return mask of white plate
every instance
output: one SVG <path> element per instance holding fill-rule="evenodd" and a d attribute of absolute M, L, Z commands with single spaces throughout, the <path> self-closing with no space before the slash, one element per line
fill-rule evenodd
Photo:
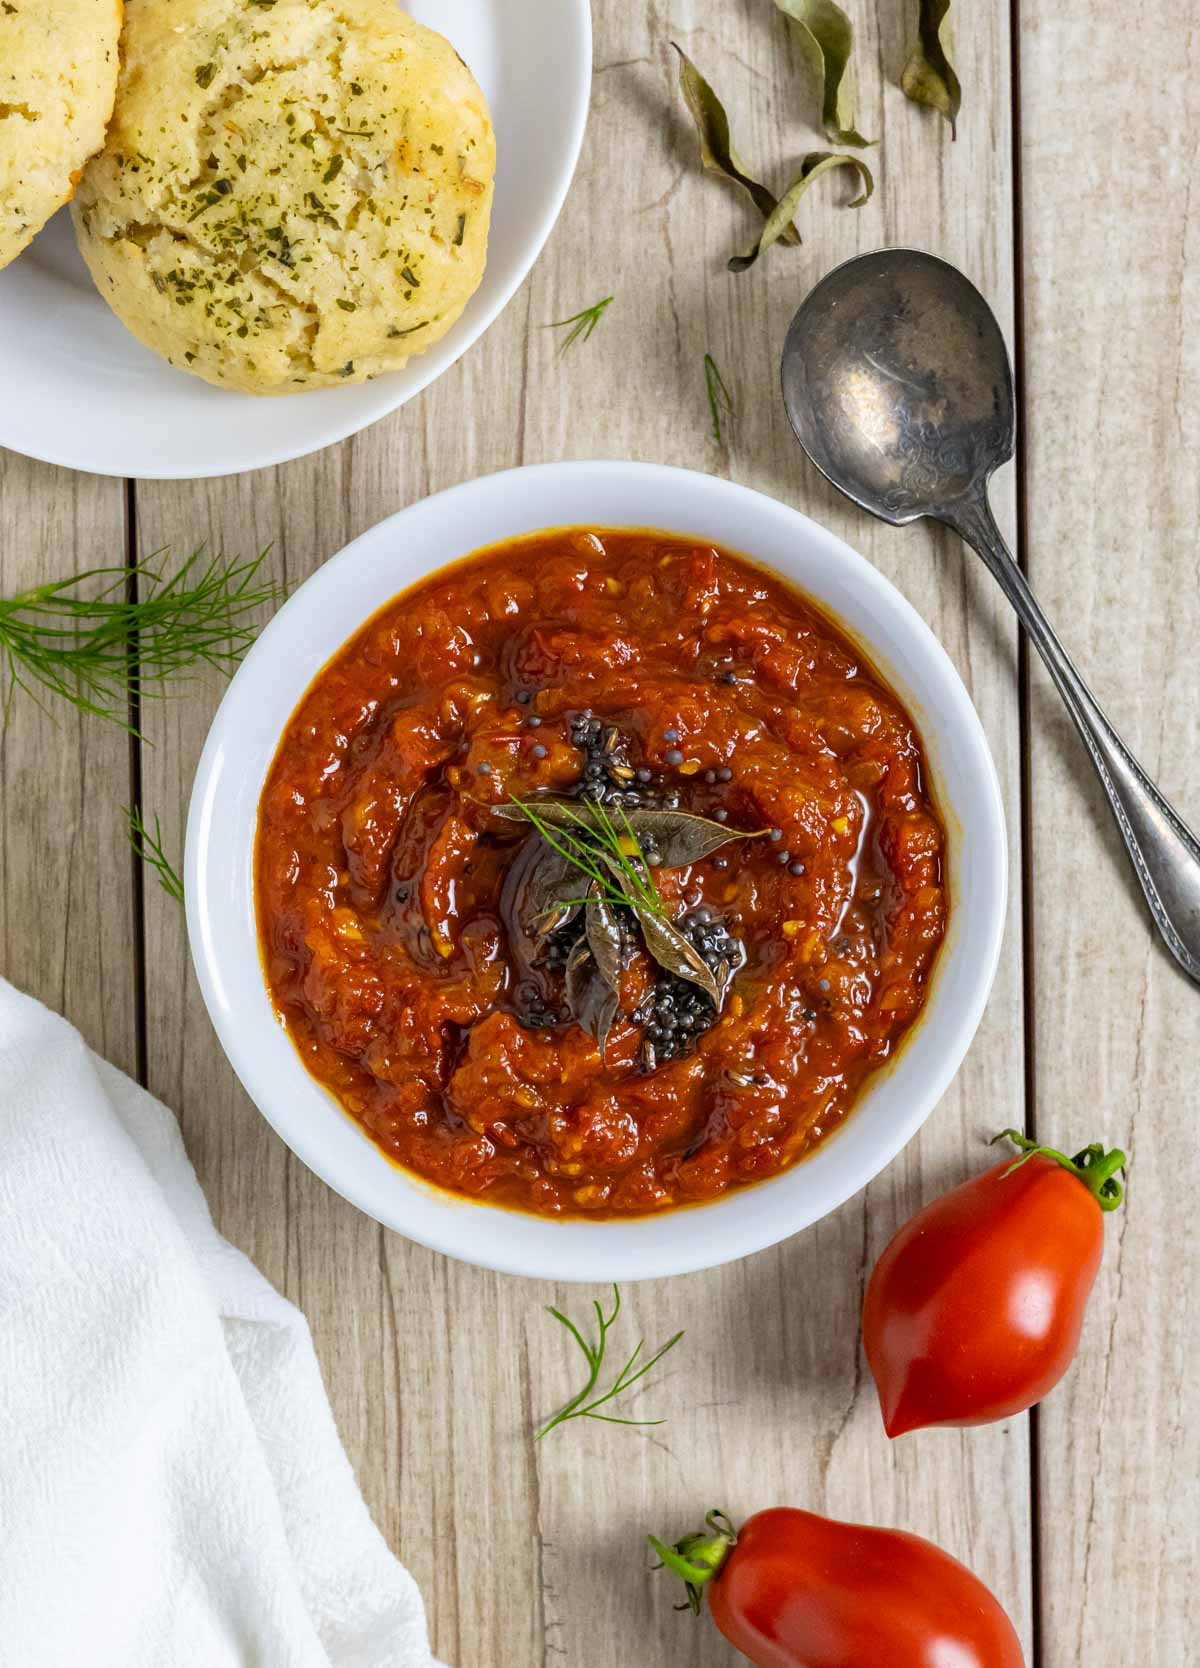
<path fill-rule="evenodd" d="M 236 674 L 216 715 L 198 769 L 188 820 L 185 877 L 189 939 L 199 982 L 223 1047 L 249 1094 L 293 1151 L 331 1186 L 376 1219 L 427 1246 L 500 1271 L 570 1280 L 621 1281 L 691 1272 L 760 1250 L 821 1218 L 869 1182 L 915 1133 L 948 1086 L 976 1030 L 995 971 L 1005 916 L 1006 864 L 1003 814 L 996 774 L 979 720 L 951 661 L 924 622 L 886 579 L 835 536 L 791 508 L 723 479 L 640 462 L 570 462 L 526 468 L 478 479 L 414 504 L 364 534 L 305 581 L 270 623 Z M 348 637 L 392 596 L 445 563 L 489 543 L 551 525 L 662 527 L 747 553 L 815 597 L 860 640 L 918 721 L 949 837 L 950 924 L 921 1017 L 890 1066 L 873 1076 L 850 1117 L 808 1159 L 773 1179 L 707 1204 L 637 1219 L 555 1221 L 457 1198 L 394 1166 L 311 1076 L 271 1008 L 258 955 L 252 858 L 259 798 L 282 731 L 311 680 Z"/>
<path fill-rule="evenodd" d="M 342 440 L 405 403 L 460 357 L 498 315 L 532 266 L 557 218 L 575 168 L 586 120 L 592 70 L 589 0 L 410 0 L 411 15 L 446 35 L 471 67 L 487 96 L 497 136 L 497 176 L 486 271 L 482 283 L 455 327 L 427 353 L 414 358 L 404 369 L 361 385 L 259 399 L 221 390 L 172 368 L 132 338 L 98 295 L 74 244 L 68 211 L 61 211 L 16 261 L 0 273 L 0 445 L 42 460 L 93 473 L 163 479 L 226 475 L 284 462 Z"/>

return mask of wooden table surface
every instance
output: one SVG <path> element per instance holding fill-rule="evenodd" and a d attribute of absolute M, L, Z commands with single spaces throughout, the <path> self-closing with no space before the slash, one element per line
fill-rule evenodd
<path fill-rule="evenodd" d="M 736 1658 L 710 1628 L 678 1615 L 646 1563 L 644 1529 L 681 1531 L 717 1501 L 736 1517 L 778 1501 L 923 1532 L 968 1562 L 998 1592 L 1039 1668 L 1184 1668 L 1200 1626 L 1197 1154 L 1193 1089 L 1200 1038 L 1200 997 L 1160 950 L 1082 749 L 984 572 L 947 535 L 887 529 L 851 512 L 803 463 L 777 394 L 777 357 L 790 314 L 817 276 L 854 251 L 900 242 L 929 248 L 962 266 L 993 302 L 1021 366 L 1027 424 L 1019 467 L 1002 472 L 994 495 L 1039 594 L 1134 750 L 1192 822 L 1200 821 L 1200 472 L 1200 209 L 1192 203 L 1200 136 L 1200 28 L 1189 0 L 1151 0 L 1133 19 L 1113 0 L 958 8 L 957 59 L 965 94 L 957 141 L 897 89 L 910 19 L 907 0 L 858 7 L 861 128 L 881 141 L 876 198 L 848 213 L 839 180 L 823 182 L 799 210 L 804 247 L 772 250 L 749 274 L 728 275 L 723 259 L 749 228 L 744 203 L 698 169 L 667 42 L 679 39 L 727 100 L 739 149 L 776 180 L 814 143 L 812 86 L 770 0 L 596 2 L 594 96 L 584 156 L 562 217 L 531 277 L 484 340 L 425 394 L 353 440 L 286 467 L 225 480 L 169 484 L 88 478 L 0 453 L 0 592 L 163 547 L 258 551 L 292 585 L 379 518 L 435 489 L 499 467 L 565 457 L 634 457 L 722 472 L 805 509 L 866 553 L 930 621 L 968 684 L 993 746 L 1010 822 L 1011 907 L 1002 962 L 986 1018 L 962 1072 L 916 1141 L 866 1192 L 808 1232 L 731 1268 L 629 1290 L 630 1317 L 650 1340 L 688 1329 L 643 1407 L 671 1418 L 652 1433 L 577 1422 L 534 1448 L 529 1429 L 575 1387 L 576 1366 L 542 1304 L 603 1294 L 501 1278 L 425 1252 L 364 1218 L 306 1171 L 255 1112 L 221 1056 L 189 965 L 181 910 L 131 860 L 118 807 L 139 802 L 178 854 L 192 773 L 221 686 L 214 678 L 147 714 L 144 746 L 107 725 L 17 701 L 0 739 L 0 972 L 71 1017 L 91 1042 L 175 1108 L 218 1225 L 309 1317 L 339 1426 L 374 1516 L 425 1592 L 436 1649 L 456 1668 L 726 1667 Z M 1011 1123 L 1071 1149 L 1099 1137 L 1132 1151 L 1129 1203 L 1107 1226 L 1107 1252 L 1074 1371 L 1034 1415 L 977 1431 L 884 1438 L 855 1326 L 866 1271 L 904 1216 L 985 1162 L 984 1136 Z M 738 405 L 727 450 L 711 441 L 701 359 L 709 350 L 726 373 Z M 562 357 L 543 325 L 612 292 L 616 297 L 593 339 Z"/>

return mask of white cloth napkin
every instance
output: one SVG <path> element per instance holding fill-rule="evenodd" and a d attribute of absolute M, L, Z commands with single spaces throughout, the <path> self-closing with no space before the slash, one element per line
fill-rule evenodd
<path fill-rule="evenodd" d="M 0 1666 L 14 1668 L 432 1668 L 421 1596 L 370 1520 L 334 1427 L 306 1322 L 214 1228 L 170 1112 L 94 1055 L 65 1022 L 0 980 Z"/>

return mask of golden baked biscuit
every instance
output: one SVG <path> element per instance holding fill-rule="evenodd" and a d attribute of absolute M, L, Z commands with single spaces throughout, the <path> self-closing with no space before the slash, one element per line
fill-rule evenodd
<path fill-rule="evenodd" d="M 121 12 L 120 0 L 0 0 L 0 267 L 7 266 L 72 194 L 86 160 L 102 146 L 116 90 Z"/>
<path fill-rule="evenodd" d="M 483 94 L 447 40 L 381 0 L 129 0 L 115 112 L 104 149 L 84 172 L 73 210 L 79 246 L 102 294 L 135 336 L 174 363 L 224 388 L 269 395 L 364 379 L 400 366 L 439 339 L 458 317 L 484 272 L 494 170 L 494 137 Z"/>

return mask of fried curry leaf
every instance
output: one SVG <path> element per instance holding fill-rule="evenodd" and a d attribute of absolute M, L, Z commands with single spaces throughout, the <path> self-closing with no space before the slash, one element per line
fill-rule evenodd
<path fill-rule="evenodd" d="M 578 873 L 552 846 L 532 835 L 518 847 L 505 874 L 500 905 L 512 952 L 521 969 L 527 973 L 542 955 L 547 935 L 568 922 L 578 911 Z"/>
<path fill-rule="evenodd" d="M 510 806 L 500 807 L 506 821 L 514 815 L 532 825 L 546 843 L 555 848 L 595 885 L 596 892 L 609 895 L 609 901 L 619 905 L 635 900 L 660 914 L 663 904 L 622 805 L 617 807 L 620 821 L 614 821 L 603 804 L 592 800 L 566 800 L 541 795 L 532 801 L 513 800 Z M 609 887 L 610 875 L 616 884 Z"/>
<path fill-rule="evenodd" d="M 565 994 L 570 1012 L 580 1026 L 597 1041 L 603 1061 L 607 1037 L 618 1008 L 617 992 L 607 983 L 592 952 L 588 939 L 584 937 L 579 940 L 568 959 L 565 972 Z"/>
<path fill-rule="evenodd" d="M 732 257 L 728 264 L 729 270 L 740 272 L 751 266 L 764 251 L 777 241 L 792 241 L 784 235 L 794 230 L 793 217 L 800 200 L 816 180 L 823 174 L 839 167 L 849 167 L 857 173 L 862 190 L 846 207 L 859 208 L 868 201 L 875 188 L 871 171 L 860 158 L 846 153 L 812 152 L 803 157 L 800 171 L 767 219 L 756 242 L 742 254 Z"/>
<path fill-rule="evenodd" d="M 529 823 L 531 810 L 541 820 L 554 827 L 569 828 L 577 827 L 587 807 L 588 801 L 563 799 L 539 794 L 522 803 L 514 800 L 490 807 L 491 815 L 505 821 L 519 823 Z"/>
<path fill-rule="evenodd" d="M 510 883 L 518 893 L 517 915 L 524 931 L 535 937 L 537 918 L 561 926 L 582 902 L 585 906 L 584 932 L 568 956 L 565 976 L 567 1003 L 574 1018 L 600 1043 L 601 1051 L 617 1010 L 622 954 L 621 906 L 633 911 L 647 951 L 667 971 L 701 987 L 719 1010 L 736 967 L 724 961 L 716 975 L 686 936 L 667 919 L 649 867 L 681 867 L 696 862 L 732 840 L 756 836 L 691 813 L 657 807 L 619 808 L 621 829 L 602 803 L 545 796 L 492 808 L 500 820 L 533 823 L 539 838 L 559 862 L 527 857 L 524 847 L 510 870 Z M 572 871 L 581 871 L 590 878 L 584 899 L 569 894 Z"/>
<path fill-rule="evenodd" d="M 530 868 L 518 902 L 519 919 L 524 930 L 533 938 L 543 938 L 569 922 L 578 911 L 578 871 L 568 857 L 542 840 L 536 840 L 538 851 Z"/>
<path fill-rule="evenodd" d="M 646 859 L 654 868 L 672 868 L 698 862 L 732 840 L 755 837 L 764 831 L 738 831 L 712 819 L 684 811 L 653 807 L 623 808 L 623 817 Z M 544 822 L 553 828 L 574 829 L 591 824 L 599 833 L 605 828 L 605 815 L 592 801 L 559 799 L 551 796 L 539 796 L 525 803 Z M 494 807 L 493 814 L 507 821 L 529 821 L 529 811 L 514 802 Z"/>
<path fill-rule="evenodd" d="M 613 905 L 594 890 L 587 902 L 585 912 L 585 936 L 600 975 L 608 986 L 615 991 L 619 989 L 622 958 L 622 934 L 619 920 Z"/>
<path fill-rule="evenodd" d="M 700 145 L 700 159 L 705 170 L 730 180 L 744 190 L 766 221 L 777 208 L 777 199 L 767 187 L 749 175 L 732 145 L 727 114 L 715 92 L 693 63 L 676 43 L 672 43 L 680 58 L 680 88 L 696 128 Z M 801 239 L 793 226 L 785 226 L 776 235 L 778 240 L 791 245 L 798 245 Z"/>
<path fill-rule="evenodd" d="M 918 38 L 902 74 L 902 89 L 909 100 L 940 112 L 950 124 L 952 137 L 956 137 L 956 121 L 961 105 L 961 87 L 949 56 L 951 48 L 950 0 L 918 0 Z"/>
<path fill-rule="evenodd" d="M 674 868 L 698 862 L 733 840 L 757 837 L 766 830 L 750 831 L 733 830 L 724 824 L 705 817 L 677 810 L 647 808 L 628 811 L 628 819 L 647 859 L 656 868 Z"/>
<path fill-rule="evenodd" d="M 874 143 L 858 132 L 854 124 L 854 82 L 850 64 L 853 47 L 853 28 L 848 15 L 832 0 L 775 0 L 776 5 L 796 26 L 797 41 L 820 86 L 822 105 L 821 122 L 827 138 L 834 144 L 862 147 Z"/>
<path fill-rule="evenodd" d="M 691 943 L 668 921 L 635 906 L 634 912 L 638 920 L 646 948 L 654 959 L 668 971 L 697 985 L 707 993 L 717 1008 L 721 1006 L 721 991 L 712 971 Z"/>

